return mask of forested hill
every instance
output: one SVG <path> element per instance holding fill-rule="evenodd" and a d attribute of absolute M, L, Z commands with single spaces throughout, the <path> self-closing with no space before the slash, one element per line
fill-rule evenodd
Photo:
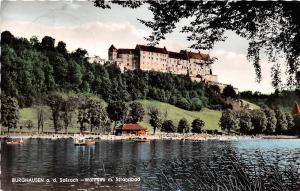
<path fill-rule="evenodd" d="M 35 37 L 28 39 L 14 37 L 9 31 L 1 32 L 1 41 L 2 51 L 1 57 L 2 67 L 1 71 L 2 81 L 2 93 L 9 96 L 15 97 L 18 101 L 21 107 L 27 107 L 43 101 L 48 93 L 55 91 L 59 91 L 66 92 L 71 91 L 85 93 L 91 93 L 99 96 L 107 102 L 118 100 L 129 101 L 139 99 L 153 99 L 169 103 L 188 110 L 199 110 L 203 107 L 211 107 L 218 108 L 226 106 L 220 97 L 214 93 L 204 85 L 200 83 L 192 82 L 188 77 L 156 72 L 128 71 L 122 74 L 119 69 L 114 66 L 109 64 L 103 65 L 89 63 L 87 51 L 79 48 L 73 52 L 68 52 L 65 43 L 61 41 L 56 44 L 54 38 L 46 36 L 40 41 Z"/>

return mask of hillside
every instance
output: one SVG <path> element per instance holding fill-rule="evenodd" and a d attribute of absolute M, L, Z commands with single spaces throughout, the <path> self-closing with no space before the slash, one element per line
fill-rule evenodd
<path fill-rule="evenodd" d="M 172 120 L 177 124 L 180 119 L 184 117 L 191 123 L 194 118 L 199 118 L 205 121 L 205 125 L 204 129 L 219 129 L 218 122 L 221 115 L 221 111 L 212 110 L 205 108 L 201 111 L 190 111 L 184 110 L 170 104 L 152 100 L 137 100 L 142 104 L 146 111 L 150 105 L 158 107 L 163 113 L 167 112 L 167 117 L 165 118 Z M 37 116 L 35 108 L 31 107 L 32 108 L 24 108 L 20 110 L 20 117 L 18 126 L 24 126 L 27 120 L 31 120 L 36 129 L 37 123 Z M 46 113 L 44 129 L 46 131 L 53 131 L 53 123 L 51 119 L 51 111 L 49 107 L 45 107 L 45 115 Z M 77 122 L 76 113 L 74 113 L 72 117 L 72 127 L 67 131 L 72 132 L 79 130 Z M 145 115 L 143 122 L 140 123 L 147 128 L 152 133 L 152 126 L 148 123 L 149 119 L 147 115 Z"/>
<path fill-rule="evenodd" d="M 254 109 L 260 109 L 260 106 L 257 105 L 246 100 L 242 100 L 244 99 L 241 100 L 245 103 L 243 104 L 249 104 L 249 109 L 253 110 Z"/>
<path fill-rule="evenodd" d="M 193 119 L 198 118 L 203 119 L 201 120 L 205 121 L 205 125 L 204 129 L 214 130 L 215 129 L 220 129 L 218 123 L 221 116 L 222 112 L 217 110 L 212 110 L 205 108 L 201 111 L 187 111 L 169 104 L 153 100 L 138 100 L 138 102 L 142 103 L 145 109 L 149 106 L 152 105 L 157 107 L 163 112 L 167 112 L 167 119 L 173 120 L 176 124 L 176 126 L 178 122 L 181 118 L 185 118 L 191 123 Z M 146 116 L 141 124 L 142 124 L 149 129 L 152 129 L 149 123 L 148 122 L 149 120 L 147 116 Z"/>

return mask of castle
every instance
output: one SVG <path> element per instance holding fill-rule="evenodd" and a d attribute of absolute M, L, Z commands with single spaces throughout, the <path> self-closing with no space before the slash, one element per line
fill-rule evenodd
<path fill-rule="evenodd" d="M 206 54 L 199 52 L 194 52 L 183 50 L 179 52 L 172 52 L 167 50 L 166 47 L 162 48 L 152 46 L 138 45 L 133 49 L 126 49 L 122 48 L 118 49 L 112 44 L 108 50 L 108 57 L 109 61 L 116 64 L 122 71 L 140 69 L 140 70 L 149 71 L 149 70 L 163 72 L 169 72 L 175 74 L 183 75 L 187 75 L 191 77 L 191 79 L 198 81 L 202 81 L 214 83 L 217 83 L 217 76 L 212 74 L 211 62 L 209 62 L 210 58 L 208 54 Z"/>

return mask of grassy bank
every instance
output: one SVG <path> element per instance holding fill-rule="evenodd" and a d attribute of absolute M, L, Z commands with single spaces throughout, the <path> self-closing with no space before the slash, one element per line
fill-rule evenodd
<path fill-rule="evenodd" d="M 146 111 L 149 106 L 154 106 L 159 108 L 161 112 L 166 113 L 166 118 L 174 121 L 176 125 L 181 118 L 185 118 L 191 123 L 195 118 L 199 118 L 205 121 L 205 125 L 204 129 L 207 129 L 211 130 L 215 129 L 219 129 L 218 122 L 221 116 L 221 111 L 212 110 L 205 108 L 201 111 L 190 111 L 184 110 L 170 104 L 157 101 L 153 100 L 137 100 L 142 104 Z M 19 121 L 18 126 L 23 126 L 23 130 L 27 130 L 25 127 L 26 121 L 31 120 L 33 123 L 35 131 L 37 127 L 37 112 L 36 108 L 32 107 L 30 108 L 24 108 L 20 110 L 20 117 Z M 44 131 L 53 131 L 53 122 L 51 119 L 51 110 L 49 107 L 45 107 L 45 120 Z M 74 132 L 79 130 L 79 125 L 77 122 L 77 112 L 73 113 L 71 124 L 68 130 L 70 132 Z M 146 112 L 144 119 L 141 123 L 144 126 L 152 133 L 152 128 L 149 123 L 149 119 Z"/>
<path fill-rule="evenodd" d="M 150 106 L 155 106 L 161 110 L 161 112 L 166 113 L 164 112 L 168 113 L 166 118 L 172 120 L 177 124 L 181 118 L 185 118 L 191 123 L 195 118 L 199 118 L 205 121 L 205 125 L 204 129 L 210 130 L 219 129 L 220 129 L 218 123 L 221 116 L 221 111 L 213 110 L 212 110 L 205 108 L 201 111 L 188 111 L 174 106 L 170 104 L 157 101 L 153 100 L 138 100 L 138 102 L 142 103 L 145 109 Z M 149 129 L 152 129 L 149 123 L 148 124 L 149 119 L 148 116 L 145 116 L 143 121 L 144 122 L 140 123 Z"/>

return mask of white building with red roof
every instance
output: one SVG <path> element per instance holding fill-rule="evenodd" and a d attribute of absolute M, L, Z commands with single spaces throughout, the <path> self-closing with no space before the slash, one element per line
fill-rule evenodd
<path fill-rule="evenodd" d="M 150 71 L 169 72 L 174 74 L 183 75 L 189 75 L 192 79 L 200 81 L 213 82 L 217 82 L 217 76 L 212 73 L 211 63 L 209 55 L 200 52 L 194 52 L 183 50 L 179 52 L 175 52 L 169 51 L 164 46 L 163 48 L 151 46 L 142 45 L 138 45 L 133 49 L 126 49 L 122 48 L 118 49 L 112 44 L 108 51 L 108 57 L 110 62 L 116 64 L 121 70 L 121 71 L 138 69 L 146 71 Z"/>

